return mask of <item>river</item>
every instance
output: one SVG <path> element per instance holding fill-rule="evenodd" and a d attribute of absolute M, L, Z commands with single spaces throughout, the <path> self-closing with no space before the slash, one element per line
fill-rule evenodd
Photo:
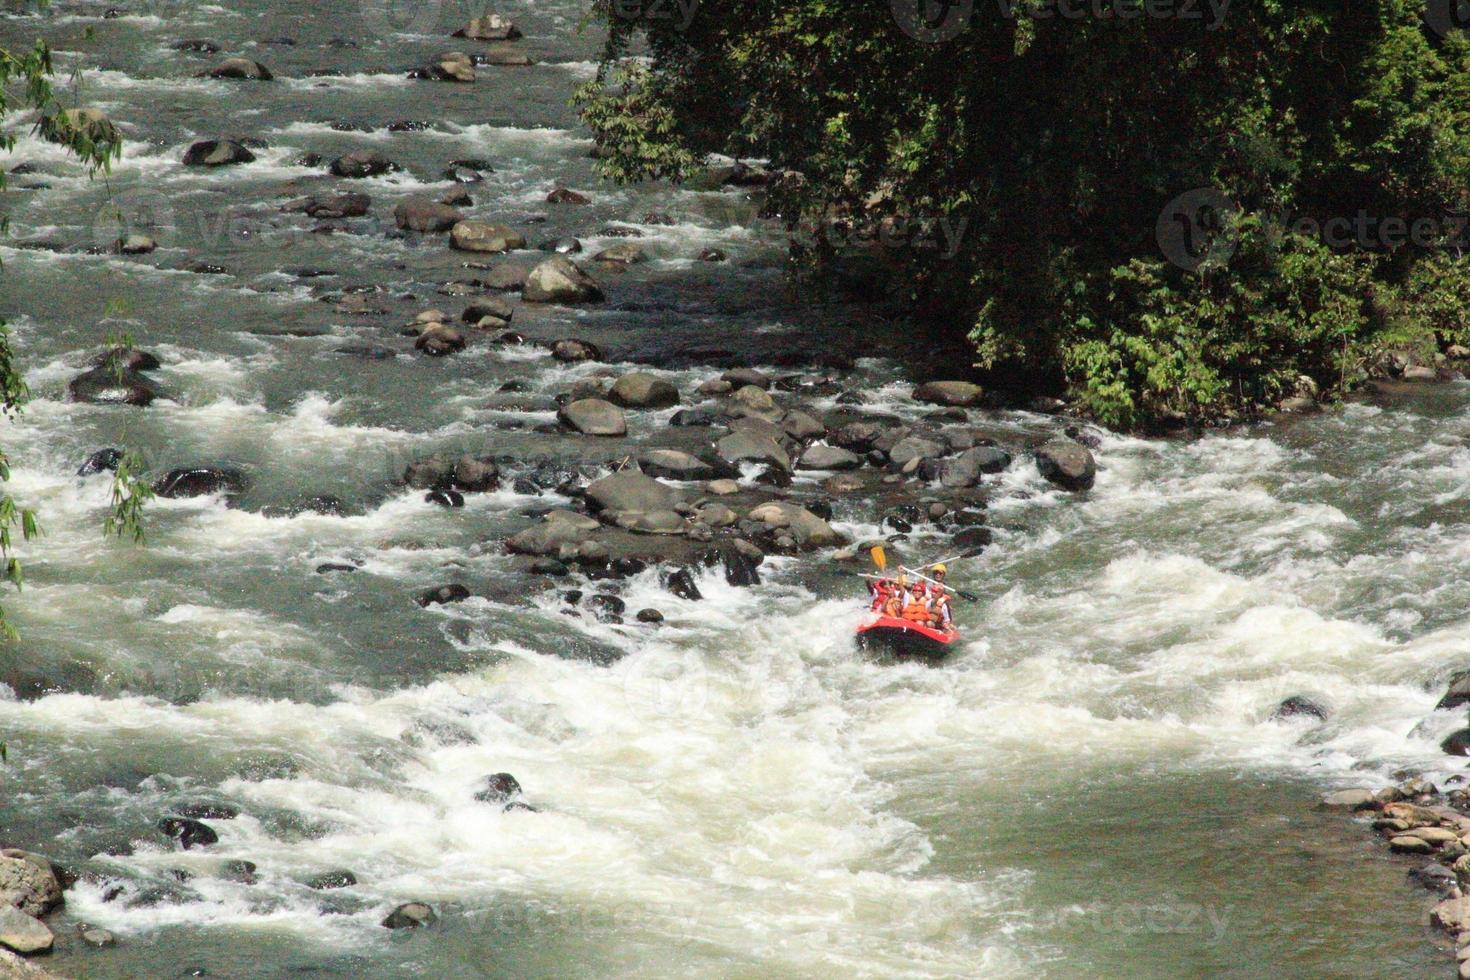
<path fill-rule="evenodd" d="M 657 607 L 667 619 L 658 630 L 566 615 L 555 593 L 498 594 L 515 563 L 498 545 L 538 502 L 508 486 L 448 511 L 393 483 L 409 461 L 444 449 L 607 461 L 668 435 L 671 409 L 634 414 L 631 438 L 600 443 L 525 428 L 554 419 L 549 397 L 600 366 L 556 364 L 540 348 L 479 345 L 450 358 L 420 358 L 395 330 L 424 307 L 463 303 L 436 290 L 479 273 L 441 243 L 392 235 L 391 205 L 409 193 L 448 190 L 439 173 L 455 158 L 492 162 L 468 213 L 506 221 L 536 242 L 576 234 L 590 251 L 621 241 L 606 225 L 635 226 L 649 262 L 604 275 L 610 302 L 583 308 L 517 306 L 513 327 L 536 340 L 581 336 L 690 390 L 734 363 L 808 372 L 823 352 L 857 358 L 840 385 L 866 393 L 869 409 L 917 419 L 902 367 L 881 354 L 891 339 L 861 306 L 801 303 L 783 288 L 780 237 L 743 188 L 608 187 L 592 176 L 591 141 L 566 100 L 594 71 L 601 36 L 574 0 L 502 3 L 535 66 L 482 68 L 473 86 L 407 80 L 403 73 L 441 49 L 477 47 L 446 36 L 479 11 L 452 1 L 422 4 L 54 0 L 47 9 L 7 2 L 0 46 L 54 45 L 58 69 L 128 137 L 124 159 L 95 182 L 13 116 L 18 146 L 0 165 L 33 164 L 5 193 L 0 300 L 34 399 L 0 439 L 15 468 L 9 491 L 40 513 L 46 536 L 24 547 L 26 591 L 4 603 L 21 637 L 2 651 L 0 836 L 83 872 L 61 916 L 52 968 L 73 977 L 502 976 L 1403 976 L 1450 970 L 1425 937 L 1426 898 L 1358 824 L 1316 805 L 1333 788 L 1386 785 L 1396 771 L 1454 772 L 1436 743 L 1464 719 L 1433 708 L 1451 671 L 1470 665 L 1460 557 L 1470 555 L 1470 386 L 1431 386 L 1306 419 L 1170 442 L 1101 434 L 1097 487 L 1076 495 L 1048 486 L 1022 452 L 1061 424 L 1028 412 L 974 413 L 1019 459 L 990 484 L 994 546 L 953 573 L 980 601 L 960 608 L 965 644 L 941 668 L 873 663 L 852 648 L 859 584 L 816 559 L 768 559 L 759 588 L 732 588 L 716 570 L 700 576 L 701 602 L 673 598 L 650 570 L 621 585 L 628 608 Z M 238 508 L 214 498 L 153 501 L 144 546 L 102 538 L 110 480 L 75 476 L 82 459 L 106 445 L 136 448 L 152 469 L 228 463 L 251 478 Z M 284 199 L 336 184 L 299 157 L 378 149 L 406 169 L 352 184 L 373 196 L 372 215 L 333 235 L 277 210 Z M 142 410 L 68 403 L 64 387 L 110 335 L 158 353 L 169 398 Z M 180 853 L 151 831 L 159 817 L 200 801 L 235 808 L 214 846 Z M 223 136 L 261 140 L 255 164 L 204 171 L 180 165 L 190 142 Z M 502 812 L 473 798 L 486 774 L 513 772 L 536 811 Z M 265 62 L 278 78 L 261 84 L 191 77 L 232 54 Z M 381 929 L 386 911 L 413 899 L 433 904 L 440 919 L 428 932 Z M 495 596 L 423 610 L 414 592 L 452 578 Z M 117 236 L 118 215 L 161 247 L 138 257 L 89 253 Z M 856 539 L 880 533 L 873 506 L 839 501 L 833 523 Z M 1270 720 L 1287 695 L 1308 695 L 1330 710 L 1326 722 Z M 267 516 L 312 493 L 340 496 L 346 515 Z M 94 951 L 69 931 L 79 921 L 113 930 L 120 944 Z M 315 891 L 305 881 L 335 868 L 354 872 L 352 888 Z M 591 195 L 589 206 L 545 204 L 557 183 Z M 213 39 L 220 55 L 180 53 L 172 41 Z M 947 536 L 919 532 L 915 552 L 945 551 Z M 351 343 L 397 351 L 379 360 L 339 351 Z M 381 313 L 358 316 L 339 304 L 345 290 Z M 837 404 L 825 388 L 802 402 L 819 413 Z"/>

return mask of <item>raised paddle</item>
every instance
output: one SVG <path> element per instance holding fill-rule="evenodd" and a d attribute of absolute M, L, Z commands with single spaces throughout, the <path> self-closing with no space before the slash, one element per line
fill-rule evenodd
<path fill-rule="evenodd" d="M 870 550 L 870 555 L 875 565 L 880 572 L 885 570 L 887 562 L 886 553 L 885 549 L 881 546 L 875 546 Z"/>
<path fill-rule="evenodd" d="M 967 601 L 980 601 L 980 597 L 972 593 L 957 589 L 948 585 L 942 586 L 955 594 L 960 598 Z M 876 575 L 854 572 L 843 572 L 846 574 L 865 579 L 874 580 L 889 580 L 891 576 L 881 575 Z M 942 584 L 911 572 L 914 576 L 936 584 Z"/>
<path fill-rule="evenodd" d="M 919 579 L 953 592 L 960 597 L 968 601 L 979 601 L 979 597 L 975 594 L 963 591 L 945 583 L 939 582 L 931 578 L 925 576 L 916 571 L 900 566 L 901 571 L 910 574 Z"/>

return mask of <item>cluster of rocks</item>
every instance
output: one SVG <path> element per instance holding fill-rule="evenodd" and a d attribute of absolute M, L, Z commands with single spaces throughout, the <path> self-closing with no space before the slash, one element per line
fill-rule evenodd
<path fill-rule="evenodd" d="M 1414 772 L 1401 772 L 1394 775 L 1402 782 L 1377 791 L 1365 788 L 1347 789 L 1328 794 L 1322 802 L 1329 807 L 1343 808 L 1368 819 L 1392 852 L 1418 861 L 1408 874 L 1413 881 L 1441 899 L 1429 910 L 1429 922 L 1454 940 L 1458 977 L 1470 980 L 1470 777 L 1458 774 L 1448 776 L 1440 786 Z M 1470 670 L 1454 673 L 1435 710 L 1462 710 L 1470 705 Z M 1310 716 L 1325 718 L 1325 710 L 1309 700 L 1299 697 L 1287 699 L 1277 710 L 1276 717 Z M 1461 728 L 1443 739 L 1442 750 L 1450 756 L 1470 756 L 1470 728 Z"/>
<path fill-rule="evenodd" d="M 69 878 L 65 872 L 43 856 L 25 850 L 6 848 L 0 850 L 0 948 L 26 957 L 50 951 L 55 943 L 55 935 L 44 919 L 64 903 L 63 882 Z"/>

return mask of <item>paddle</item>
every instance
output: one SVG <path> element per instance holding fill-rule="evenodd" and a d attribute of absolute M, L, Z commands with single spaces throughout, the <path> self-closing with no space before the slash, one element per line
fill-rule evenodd
<path fill-rule="evenodd" d="M 886 551 L 881 545 L 871 548 L 870 555 L 875 565 L 881 573 L 885 570 L 887 562 Z"/>
<path fill-rule="evenodd" d="M 976 594 L 957 589 L 948 585 L 942 586 L 948 590 L 955 593 L 961 599 L 974 602 L 980 601 L 980 597 Z M 851 576 L 871 580 L 889 580 L 891 576 L 870 574 L 855 572 L 842 572 Z M 913 576 L 938 585 L 942 584 L 906 569 L 903 569 Z"/>
<path fill-rule="evenodd" d="M 968 601 L 979 601 L 979 598 L 976 594 L 967 592 L 925 576 L 916 571 L 900 566 L 900 570 L 912 575 L 917 578 L 953 592 L 959 597 Z"/>

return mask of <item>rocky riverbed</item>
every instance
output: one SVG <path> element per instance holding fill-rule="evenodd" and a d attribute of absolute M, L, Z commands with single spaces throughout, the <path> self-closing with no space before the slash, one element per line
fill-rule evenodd
<path fill-rule="evenodd" d="M 976 386 L 953 351 L 929 344 L 884 301 L 880 257 L 824 291 L 787 282 L 781 228 L 761 215 L 768 173 L 754 163 L 718 159 L 690 186 L 612 187 L 592 175 L 592 145 L 566 104 L 598 52 L 579 3 L 401 8 L 368 0 L 310 5 L 56 2 L 0 15 L 5 45 L 46 37 L 79 82 L 66 123 L 125 145 L 109 179 L 92 181 L 19 117 L 7 169 L 4 313 L 34 400 L 3 433 L 16 497 L 38 509 L 47 535 L 24 549 L 28 588 L 6 604 L 22 635 L 0 655 L 0 846 L 0 891 L 12 897 L 0 940 L 64 976 L 264 976 L 323 970 L 381 975 L 1167 975 L 1216 971 L 1425 975 L 1446 967 L 1403 870 L 1314 800 L 1341 787 L 1428 861 L 1456 875 L 1453 808 L 1463 710 L 1436 704 L 1469 658 L 1456 556 L 1469 551 L 1470 394 L 1445 364 L 1386 358 L 1379 388 L 1326 413 L 1305 390 L 1263 427 L 1191 438 L 1137 439 L 1090 428 L 1053 397 Z M 966 638 L 941 668 L 875 662 L 853 649 L 871 543 L 908 562 L 962 554 L 952 578 L 981 598 L 956 609 Z M 101 538 L 114 469 L 133 452 L 153 490 L 144 545 Z M 1308 883 L 1348 876 L 1373 884 L 1368 902 Z"/>

